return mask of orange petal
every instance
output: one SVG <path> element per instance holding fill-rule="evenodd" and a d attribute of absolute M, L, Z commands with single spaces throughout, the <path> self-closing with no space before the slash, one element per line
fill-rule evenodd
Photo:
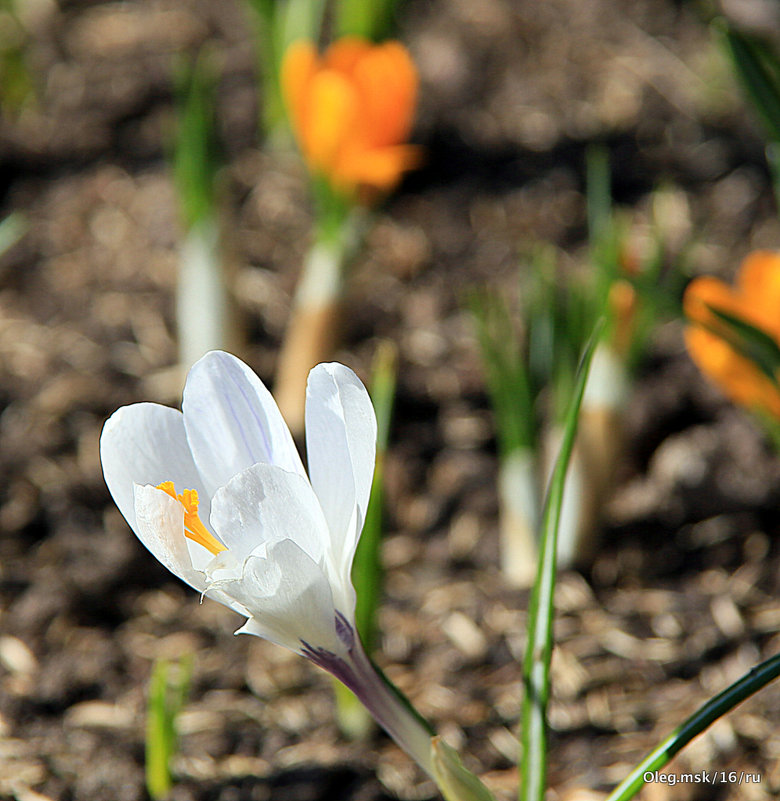
<path fill-rule="evenodd" d="M 368 41 L 359 37 L 346 36 L 339 39 L 332 43 L 326 51 L 324 57 L 324 63 L 326 67 L 339 71 L 351 77 L 360 61 L 375 48 Z"/>
<path fill-rule="evenodd" d="M 364 119 L 367 143 L 376 147 L 400 144 L 408 138 L 413 121 L 418 83 L 416 68 L 406 48 L 398 42 L 388 42 L 380 46 L 375 47 L 365 54 L 355 66 L 354 75 L 361 99 L 361 113 Z"/>
<path fill-rule="evenodd" d="M 386 193 L 398 183 L 403 172 L 413 168 L 418 165 L 421 159 L 421 149 L 410 145 L 399 145 L 394 147 L 388 147 L 365 150 L 349 149 L 343 152 L 338 165 L 338 177 L 344 187 L 365 185 Z"/>
<path fill-rule="evenodd" d="M 734 402 L 749 408 L 762 407 L 774 415 L 780 418 L 780 394 L 775 386 L 753 363 L 736 353 L 724 340 L 698 327 L 689 327 L 685 333 L 686 346 L 692 358 L 702 372 L 722 389 L 721 390 Z"/>
<path fill-rule="evenodd" d="M 315 48 L 311 42 L 304 40 L 300 40 L 290 45 L 283 58 L 280 70 L 280 78 L 283 96 L 291 116 L 292 125 L 300 143 L 304 141 L 303 133 L 307 126 L 307 108 L 309 104 L 310 85 L 318 69 L 319 59 Z"/>
<path fill-rule="evenodd" d="M 302 145 L 305 156 L 314 169 L 323 171 L 327 175 L 332 175 L 337 164 L 341 150 L 353 131 L 356 117 L 359 112 L 358 98 L 354 88 L 350 81 L 337 71 L 326 69 L 317 73 L 311 81 L 306 129 L 302 131 L 303 137 Z"/>
<path fill-rule="evenodd" d="M 749 308 L 754 322 L 776 337 L 780 336 L 780 254 L 769 251 L 755 251 L 747 256 L 742 263 L 738 277 L 738 285 L 747 308 Z"/>
<path fill-rule="evenodd" d="M 711 327 L 718 328 L 717 318 L 712 314 L 711 307 L 734 313 L 740 313 L 742 304 L 740 300 L 732 289 L 722 281 L 712 276 L 701 276 L 692 280 L 686 288 L 683 299 L 683 311 L 690 321 Z"/>
<path fill-rule="evenodd" d="M 693 324 L 685 331 L 685 339 L 690 355 L 702 371 L 718 384 L 733 401 L 750 408 L 761 408 L 780 419 L 780 390 L 754 363 L 737 352 L 715 332 L 724 327 L 710 309 L 717 308 L 732 313 L 761 328 L 776 339 L 780 333 L 780 255 L 759 251 L 749 255 L 741 266 L 735 291 L 716 278 L 706 276 L 695 279 L 687 287 L 683 301 L 685 313 Z"/>

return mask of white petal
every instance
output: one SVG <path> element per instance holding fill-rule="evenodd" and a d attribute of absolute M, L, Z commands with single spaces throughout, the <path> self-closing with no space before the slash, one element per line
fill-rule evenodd
<path fill-rule="evenodd" d="M 207 354 L 192 367 L 187 378 L 183 400 L 184 423 L 190 447 L 207 489 L 212 494 L 238 473 L 256 463 L 274 464 L 290 472 L 305 474 L 291 435 L 271 395 L 251 369 L 233 355 L 219 351 L 214 351 Z"/>
<path fill-rule="evenodd" d="M 210 522 L 213 530 L 235 556 L 242 560 L 263 543 L 270 544 L 285 539 L 293 540 L 314 562 L 321 562 L 329 545 L 328 527 L 317 499 L 308 480 L 302 476 L 268 464 L 256 464 L 235 476 L 226 486 L 219 489 L 213 499 Z"/>
<path fill-rule="evenodd" d="M 153 555 L 169 570 L 188 584 L 201 592 L 206 589 L 206 579 L 204 574 L 194 569 L 184 533 L 184 510 L 181 504 L 166 493 L 151 485 L 136 485 L 134 489 L 135 505 L 135 530 L 138 537 Z"/>
<path fill-rule="evenodd" d="M 355 374 L 348 367 L 335 363 L 317 365 L 309 374 L 305 415 L 309 475 L 330 529 L 336 567 L 348 578 L 354 553 L 364 520 L 369 499 L 376 452 L 376 418 L 367 391 Z"/>
<path fill-rule="evenodd" d="M 134 484 L 150 484 L 154 486 L 169 480 L 174 481 L 178 493 L 185 489 L 196 489 L 199 493 L 203 518 L 208 520 L 208 497 L 205 493 L 187 441 L 182 414 L 178 410 L 152 403 L 141 403 L 120 408 L 105 422 L 100 441 L 100 455 L 105 481 L 118 507 L 129 524 L 139 534 L 135 524 L 134 497 Z"/>
<path fill-rule="evenodd" d="M 258 550 L 258 554 L 249 556 L 244 563 L 242 572 L 234 578 L 221 577 L 210 586 L 209 595 L 212 587 L 231 597 L 250 613 L 250 618 L 240 632 L 258 635 L 296 651 L 300 651 L 307 645 L 314 649 L 322 648 L 337 655 L 345 649 L 336 632 L 336 612 L 329 583 L 322 569 L 293 541 L 286 539 Z"/>
<path fill-rule="evenodd" d="M 136 522 L 135 531 L 140 540 L 155 557 L 176 576 L 200 592 L 205 592 L 208 582 L 205 574 L 210 564 L 227 552 L 223 552 L 214 558 L 206 549 L 186 538 L 184 534 L 184 510 L 181 504 L 166 493 L 150 485 L 135 485 L 134 489 Z M 217 590 L 209 594 L 211 598 L 246 616 L 247 612 L 236 600 Z"/>

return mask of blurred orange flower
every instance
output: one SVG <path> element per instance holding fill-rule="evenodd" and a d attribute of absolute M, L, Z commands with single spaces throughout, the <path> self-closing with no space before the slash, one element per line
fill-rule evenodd
<path fill-rule="evenodd" d="M 396 185 L 403 172 L 414 167 L 420 159 L 419 149 L 405 143 L 412 126 L 418 83 L 417 71 L 407 50 L 395 40 L 377 46 L 355 37 L 346 37 L 334 42 L 321 57 L 310 41 L 299 41 L 291 45 L 284 57 L 281 73 L 282 87 L 298 142 L 310 170 L 325 177 L 336 191 L 349 195 L 359 191 L 387 192 Z"/>
<path fill-rule="evenodd" d="M 686 344 L 691 356 L 700 369 L 721 387 L 725 394 L 738 404 L 768 412 L 776 418 L 780 418 L 780 390 L 758 366 L 740 354 L 724 339 L 717 335 L 717 331 L 726 331 L 724 324 L 711 312 L 713 308 L 735 316 L 766 333 L 780 345 L 780 252 L 756 251 L 747 256 L 740 268 L 734 289 L 712 276 L 704 276 L 694 279 L 687 287 L 683 302 L 685 313 L 691 323 L 685 332 Z"/>

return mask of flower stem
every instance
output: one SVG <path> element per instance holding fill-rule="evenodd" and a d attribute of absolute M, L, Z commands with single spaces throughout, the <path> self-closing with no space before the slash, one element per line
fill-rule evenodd
<path fill-rule="evenodd" d="M 340 241 L 336 239 L 328 242 L 317 242 L 307 256 L 294 300 L 291 317 L 279 357 L 275 390 L 275 397 L 282 413 L 294 434 L 299 434 L 303 431 L 305 391 L 308 373 L 316 364 L 329 359 L 339 337 L 343 275 L 344 250 Z"/>
<path fill-rule="evenodd" d="M 237 338 L 234 328 L 236 323 L 223 269 L 220 237 L 216 219 L 204 219 L 190 228 L 181 247 L 176 302 L 180 362 L 186 371 L 208 351 L 235 347 Z"/>
<path fill-rule="evenodd" d="M 404 750 L 430 775 L 434 777 L 431 746 L 432 729 L 397 688 L 386 678 L 382 672 L 368 657 L 359 641 L 356 641 L 355 646 L 352 650 L 346 673 L 337 677 L 353 691 L 377 722 L 393 739 Z"/>
<path fill-rule="evenodd" d="M 317 364 L 330 359 L 339 342 L 342 313 L 342 300 L 346 271 L 362 237 L 362 219 L 360 213 L 330 210 L 322 213 L 317 228 L 317 237 L 305 260 L 293 302 L 291 316 L 279 356 L 274 394 L 280 409 L 294 435 L 299 435 L 303 431 L 305 390 L 309 371 Z"/>

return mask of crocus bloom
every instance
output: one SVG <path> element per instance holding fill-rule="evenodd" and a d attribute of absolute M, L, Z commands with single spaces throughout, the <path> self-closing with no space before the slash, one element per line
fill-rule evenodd
<path fill-rule="evenodd" d="M 403 172 L 415 166 L 419 158 L 417 149 L 405 143 L 412 127 L 418 80 L 416 69 L 406 49 L 399 42 L 391 41 L 376 46 L 356 37 L 346 37 L 334 42 L 321 57 L 312 43 L 306 40 L 293 43 L 285 55 L 281 70 L 282 88 L 299 145 L 311 171 L 326 178 L 337 191 L 351 196 L 359 188 L 385 192 L 395 187 Z"/>
<path fill-rule="evenodd" d="M 364 653 L 355 629 L 355 594 L 349 574 L 366 513 L 374 467 L 377 423 L 367 392 L 352 371 L 339 364 L 319 364 L 309 375 L 305 413 L 309 475 L 305 472 L 291 436 L 268 390 L 248 367 L 230 354 L 217 351 L 207 354 L 191 368 L 184 391 L 182 411 L 147 402 L 119 408 L 105 424 L 100 445 L 104 476 L 115 502 L 138 538 L 169 570 L 203 595 L 214 598 L 247 618 L 239 633 L 255 634 L 294 650 L 329 671 L 351 688 L 388 732 L 430 773 L 430 734 L 383 682 Z"/>
<path fill-rule="evenodd" d="M 780 419 L 780 391 L 768 376 L 753 362 L 736 351 L 718 332 L 727 333 L 725 324 L 712 313 L 711 309 L 716 309 L 739 318 L 764 332 L 780 345 L 780 253 L 757 251 L 750 254 L 741 265 L 734 288 L 711 276 L 704 276 L 694 279 L 687 288 L 684 298 L 684 310 L 692 324 L 686 330 L 686 344 L 693 359 L 702 371 L 720 386 L 723 391 L 736 403 L 766 412 Z"/>

